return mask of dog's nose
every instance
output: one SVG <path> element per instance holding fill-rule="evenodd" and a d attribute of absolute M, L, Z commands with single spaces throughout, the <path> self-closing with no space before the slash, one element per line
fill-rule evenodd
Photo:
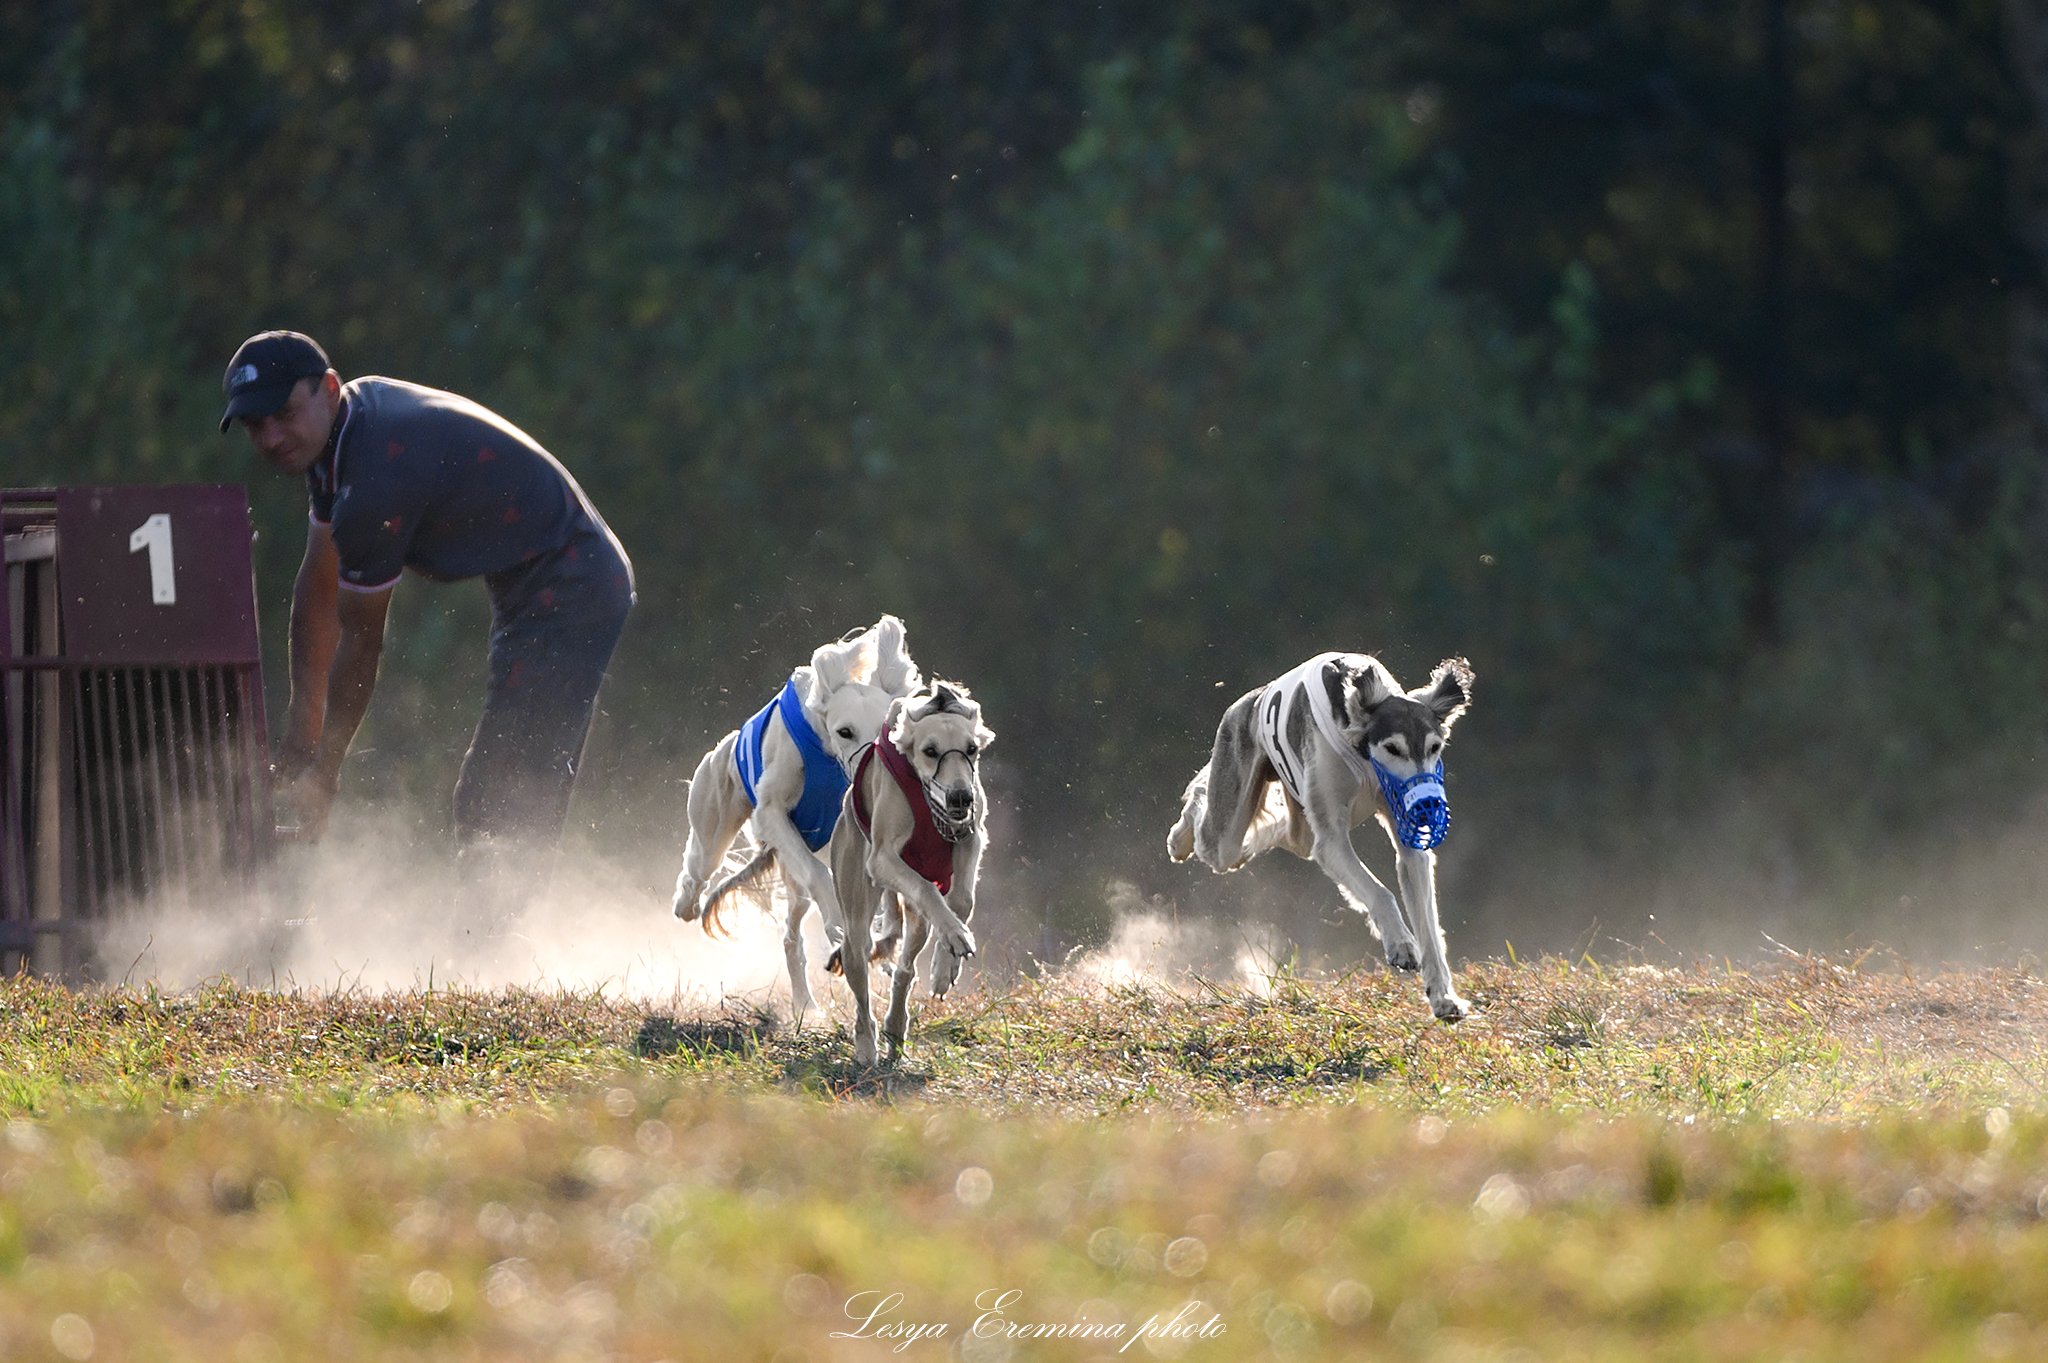
<path fill-rule="evenodd" d="M 970 811 L 973 805 L 973 795 L 971 791 L 955 788 L 947 793 L 946 801 L 949 812 L 956 814 L 964 814 Z"/>

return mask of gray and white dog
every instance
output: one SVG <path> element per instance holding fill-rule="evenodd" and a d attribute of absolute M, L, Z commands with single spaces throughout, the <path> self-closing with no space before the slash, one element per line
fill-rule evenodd
<path fill-rule="evenodd" d="M 1442 754 L 1453 724 L 1470 703 L 1474 672 L 1463 658 L 1447 659 L 1436 668 L 1428 685 L 1405 694 L 1379 660 L 1361 654 L 1325 653 L 1239 698 L 1224 712 L 1210 759 L 1185 790 L 1180 817 L 1168 836 L 1168 855 L 1177 862 L 1194 856 L 1218 874 L 1236 870 L 1260 852 L 1282 847 L 1319 865 L 1353 908 L 1365 912 L 1392 968 L 1421 971 L 1431 1010 L 1442 1020 L 1466 1017 L 1470 1006 L 1455 992 L 1436 901 L 1434 849 L 1449 822 L 1441 778 Z M 1349 830 L 1376 816 L 1394 844 L 1399 882 L 1414 934 L 1392 892 L 1362 863 Z"/>

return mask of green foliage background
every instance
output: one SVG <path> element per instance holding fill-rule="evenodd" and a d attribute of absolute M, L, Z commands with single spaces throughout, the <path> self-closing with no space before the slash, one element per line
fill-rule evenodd
<path fill-rule="evenodd" d="M 322 337 L 344 375 L 386 373 L 469 393 L 533 432 L 575 470 L 636 558 L 643 599 L 617 663 L 585 790 L 593 840 L 673 871 L 683 776 L 817 644 L 888 609 L 905 617 L 921 664 L 974 687 L 998 732 L 999 896 L 1051 950 L 1097 927 L 1103 876 L 1214 907 L 1246 890 L 1165 867 L 1162 835 L 1226 700 L 1325 647 L 1375 651 L 1412 685 L 1446 654 L 1470 656 L 1480 685 L 1451 767 L 1461 833 L 1446 853 L 1451 927 L 1570 945 L 1593 914 L 1639 911 L 1683 849 L 1713 838 L 1737 882 L 1856 929 L 1898 858 L 2004 812 L 2036 784 L 2044 604 L 2035 444 L 2009 375 L 2014 311 L 2035 282 L 2018 207 L 2037 138 L 1992 5 L 1795 5 L 1794 479 L 1799 550 L 1779 638 L 1744 632 L 1755 507 L 1747 479 L 1755 301 L 1746 278 L 1751 10 L 1709 27 L 1676 5 L 1032 4 L 985 14 L 929 2 L 670 8 L 613 0 L 394 0 L 352 5 L 0 3 L 0 462 L 7 482 L 246 480 L 257 507 L 262 601 L 280 654 L 301 495 L 214 431 L 220 367 L 243 334 L 288 325 Z M 481 684 L 481 591 L 405 590 L 355 790 L 442 805 Z"/>

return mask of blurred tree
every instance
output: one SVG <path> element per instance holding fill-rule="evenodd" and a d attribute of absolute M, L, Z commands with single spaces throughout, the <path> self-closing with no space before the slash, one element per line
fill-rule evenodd
<path fill-rule="evenodd" d="M 1718 515 L 1725 530 L 1750 546 L 1752 632 L 1769 634 L 1791 555 L 1784 538 L 1866 476 L 1936 477 L 2009 410 L 2008 298 L 2039 281 L 2012 202 L 2016 154 L 2031 134 L 2023 94 L 2005 57 L 2001 7 L 1990 0 L 1955 5 L 1886 0 L 1850 4 L 1753 0 L 1733 10 L 1567 0 L 1508 5 L 1407 6 L 1409 111 L 1435 143 L 1434 182 L 1467 227 L 1454 278 L 1487 289 L 1524 327 L 1540 320 L 1564 270 L 1583 261 L 1598 282 L 1603 343 L 1596 370 L 1600 392 L 1621 399 L 1697 367 L 1722 377 L 1718 398 L 1692 419 L 1696 449 L 1723 489 Z M 1944 493 L 1966 519 L 1983 516 L 1993 496 L 1983 478 L 1948 478 Z"/>
<path fill-rule="evenodd" d="M 245 476 L 259 505 L 261 578 L 274 614 L 296 565 L 299 492 L 213 432 L 220 363 L 242 334 L 283 323 L 321 335 L 346 373 L 386 372 L 471 393 L 530 429 L 575 468 L 637 557 L 643 600 L 608 694 L 626 843 L 672 827 L 679 776 L 820 640 L 894 609 L 927 670 L 968 681 L 988 703 L 1026 858 L 1147 866 L 1224 700 L 1323 647 L 1374 649 L 1409 678 L 1451 652 L 1479 666 L 1482 696 L 1459 760 L 1461 826 L 1496 865 L 1530 844 L 1646 848 L 1765 748 L 1818 792 L 1767 834 L 1870 814 L 1858 837 L 1913 817 L 1900 772 L 1923 737 L 1965 749 L 2032 720 L 2048 595 L 2022 447 L 2004 443 L 2010 290 L 2033 279 L 2006 177 L 2039 143 L 1986 6 L 1788 4 L 1783 131 L 1760 114 L 1769 0 L 1740 11 L 1471 0 L 1429 9 L 1255 0 L 1101 6 L 1058 0 L 980 12 L 933 0 L 677 10 L 621 0 L 375 0 L 356 6 L 0 0 L 0 455 L 12 481 Z M 483 638 L 475 595 L 404 592 L 371 764 L 439 799 L 465 734 Z M 1773 371 L 1782 375 L 1787 542 L 1766 552 L 1770 475 L 1757 440 Z M 1935 704 L 1958 652 L 1997 684 L 1981 710 Z M 1767 266 L 1764 202 L 1784 205 L 1782 263 Z M 1782 327 L 1768 325 L 1770 278 L 1783 278 Z"/>
<path fill-rule="evenodd" d="M 198 470 L 185 424 L 194 414 L 179 399 L 187 358 L 177 340 L 177 321 L 188 302 L 178 277 L 184 246 L 132 186 L 99 184 L 67 175 L 67 142 L 50 122 L 25 118 L 0 127 L 0 318 L 0 370 L 7 396 L 0 403 L 0 449 L 17 475 L 66 467 L 78 475 L 121 479 L 190 477 Z"/>
<path fill-rule="evenodd" d="M 2006 11 L 2010 33 L 2011 60 L 2026 94 L 2032 124 L 2027 136 L 2015 139 L 2013 160 L 2017 206 L 2016 227 L 2040 274 L 2048 274 L 2048 195 L 2048 6 L 2037 0 L 2008 0 Z M 2048 309 L 2037 290 L 2018 293 L 2015 331 L 2016 371 L 2037 439 L 2048 436 Z"/>

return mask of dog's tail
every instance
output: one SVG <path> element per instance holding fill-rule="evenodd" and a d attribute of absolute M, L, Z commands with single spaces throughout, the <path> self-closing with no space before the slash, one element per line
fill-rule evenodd
<path fill-rule="evenodd" d="M 734 896 L 751 902 L 765 912 L 770 908 L 773 891 L 772 873 L 776 868 L 776 852 L 772 846 L 762 845 L 749 860 L 712 885 L 705 895 L 701 922 L 708 935 L 729 936 L 722 922 L 727 899 Z"/>
<path fill-rule="evenodd" d="M 1205 764 L 1191 780 L 1184 792 L 1180 816 L 1168 836 L 1167 849 L 1170 860 L 1183 863 L 1195 854 L 1196 847 L 1196 831 L 1205 815 L 1211 767 Z"/>

